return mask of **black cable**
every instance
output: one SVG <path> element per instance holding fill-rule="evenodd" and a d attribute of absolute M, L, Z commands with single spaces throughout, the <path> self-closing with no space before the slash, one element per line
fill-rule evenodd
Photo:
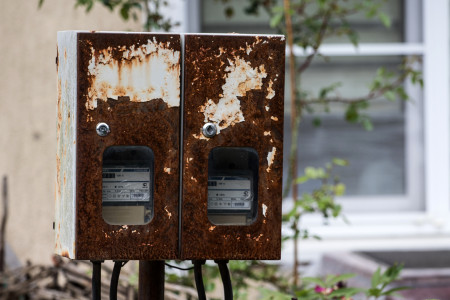
<path fill-rule="evenodd" d="M 217 260 L 215 261 L 218 265 L 224 289 L 224 300 L 232 300 L 233 298 L 233 293 L 230 275 L 229 271 L 227 266 L 228 260 Z"/>
<path fill-rule="evenodd" d="M 198 296 L 198 300 L 206 300 L 206 296 L 202 275 L 202 265 L 205 264 L 205 260 L 193 260 L 194 268 L 194 275 Z"/>
<path fill-rule="evenodd" d="M 92 282 L 92 299 L 95 300 L 101 300 L 101 265 L 102 261 L 91 261 L 93 265 Z"/>
<path fill-rule="evenodd" d="M 110 300 L 117 300 L 117 293 L 119 280 L 121 268 L 128 262 L 126 261 L 115 261 L 115 262 L 111 277 L 110 292 Z"/>
<path fill-rule="evenodd" d="M 180 270 L 186 271 L 194 269 L 194 267 L 184 268 L 183 268 L 176 266 L 166 263 L 165 264 L 165 265 L 171 268 L 177 269 Z"/>

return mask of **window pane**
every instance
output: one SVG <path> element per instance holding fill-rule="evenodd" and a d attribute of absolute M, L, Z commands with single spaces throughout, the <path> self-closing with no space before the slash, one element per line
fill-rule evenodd
<path fill-rule="evenodd" d="M 405 194 L 405 128 L 404 105 L 400 100 L 393 102 L 380 99 L 371 102 L 370 109 L 361 112 L 371 118 L 375 129 L 371 131 L 366 131 L 361 124 L 350 124 L 344 120 L 346 106 L 341 104 L 331 105 L 329 112 L 325 112 L 323 106 L 316 106 L 314 114 L 305 114 L 300 127 L 298 147 L 299 151 L 299 173 L 307 166 L 321 167 L 336 157 L 350 160 L 350 166 L 337 168 L 336 172 L 347 187 L 346 195 L 400 195 Z M 385 66 L 392 69 L 401 62 L 401 57 L 353 57 L 349 58 L 335 57 L 329 63 L 314 63 L 308 71 L 303 74 L 301 86 L 313 97 L 319 93 L 320 88 L 338 82 L 342 84 L 332 96 L 343 98 L 353 98 L 369 94 L 369 86 L 379 66 Z M 318 186 L 319 182 L 302 184 L 301 192 L 309 191 Z M 290 129 L 288 123 L 284 126 L 286 131 L 285 138 L 286 144 L 290 144 Z M 290 120 L 290 101 L 286 98 L 286 118 Z M 322 124 L 318 127 L 313 126 L 313 120 L 318 117 Z M 285 178 L 287 178 L 288 162 L 285 160 Z"/>
<path fill-rule="evenodd" d="M 229 32 L 248 33 L 277 33 L 274 29 L 269 26 L 270 20 L 269 14 L 264 9 L 260 9 L 258 15 L 249 15 L 245 14 L 245 10 L 249 5 L 249 1 L 235 0 L 229 0 L 225 2 L 213 0 L 201 0 L 202 13 L 201 28 L 203 32 L 210 32 L 225 33 Z M 348 19 L 350 26 L 358 31 L 359 40 L 361 43 L 398 42 L 404 41 L 403 24 L 403 0 L 391 0 L 382 3 L 381 11 L 390 18 L 391 22 L 390 28 L 386 28 L 377 17 L 367 19 L 364 12 L 350 16 Z M 327 38 L 324 43 L 348 43 L 349 41 L 346 36 Z M 233 8 L 233 13 L 232 17 L 227 17 L 225 12 L 229 7 Z M 342 1 L 342 2 L 351 5 L 362 1 L 358 0 Z M 296 21 L 294 16 L 294 23 Z"/>

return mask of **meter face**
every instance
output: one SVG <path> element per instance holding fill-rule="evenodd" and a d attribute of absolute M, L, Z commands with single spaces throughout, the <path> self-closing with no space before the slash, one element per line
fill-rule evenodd
<path fill-rule="evenodd" d="M 113 146 L 106 149 L 103 156 L 102 185 L 102 212 L 103 218 L 108 224 L 121 225 L 140 225 L 149 223 L 153 217 L 153 175 L 154 155 L 150 148 L 143 146 Z"/>
<path fill-rule="evenodd" d="M 208 217 L 211 222 L 216 225 L 250 225 L 256 219 L 257 205 L 258 160 L 258 156 L 255 150 L 251 148 L 227 147 L 220 147 L 212 149 L 210 153 L 208 163 Z"/>

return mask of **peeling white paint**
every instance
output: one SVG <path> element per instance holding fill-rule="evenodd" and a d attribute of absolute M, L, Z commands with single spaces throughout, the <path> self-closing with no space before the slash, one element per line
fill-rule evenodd
<path fill-rule="evenodd" d="M 271 119 L 275 121 L 278 121 L 278 118 L 274 116 L 271 116 Z"/>
<path fill-rule="evenodd" d="M 96 59 L 96 49 L 91 48 L 92 57 L 89 62 L 88 71 L 88 75 L 92 76 L 91 81 L 91 85 L 88 89 L 88 100 L 85 107 L 90 110 L 96 109 L 98 100 L 107 101 L 108 98 L 117 100 L 119 96 L 128 96 L 130 101 L 139 102 L 145 102 L 157 99 L 162 99 L 170 107 L 176 107 L 180 105 L 180 52 L 169 48 L 169 43 L 158 43 L 154 37 L 153 41 L 148 40 L 147 44 L 142 45 L 138 47 L 132 46 L 128 49 L 124 47 L 118 50 L 123 50 L 122 59 L 115 59 L 112 55 L 112 47 L 100 51 Z"/>
<path fill-rule="evenodd" d="M 248 56 L 250 54 L 252 50 L 252 46 L 251 46 L 246 43 L 246 52 Z"/>
<path fill-rule="evenodd" d="M 271 168 L 271 166 L 273 163 L 275 156 L 276 152 L 276 148 L 274 147 L 272 147 L 272 151 L 268 152 L 267 158 L 268 164 L 268 168 L 265 170 L 268 172 L 270 172 Z"/>
<path fill-rule="evenodd" d="M 169 219 L 171 218 L 172 214 L 173 213 L 169 212 L 169 209 L 168 211 L 167 206 L 165 206 L 164 209 L 165 210 L 167 214 Z"/>
<path fill-rule="evenodd" d="M 225 83 L 222 87 L 223 93 L 217 104 L 212 99 L 207 99 L 206 103 L 200 107 L 200 112 L 203 112 L 205 118 L 204 123 L 211 122 L 217 125 L 217 135 L 221 131 L 237 123 L 245 121 L 241 108 L 239 97 L 245 96 L 248 91 L 258 89 L 260 90 L 262 86 L 262 79 L 267 77 L 264 65 L 254 68 L 251 67 L 250 63 L 239 57 L 236 57 L 234 61 L 227 59 L 230 65 L 225 68 L 225 71 L 228 72 L 225 79 Z"/>
<path fill-rule="evenodd" d="M 267 136 L 271 135 L 271 131 L 264 131 L 264 136 Z"/>
<path fill-rule="evenodd" d="M 164 168 L 164 172 L 168 173 L 166 174 L 171 174 L 171 168 L 165 167 Z"/>
<path fill-rule="evenodd" d="M 266 217 L 266 215 L 268 207 L 264 204 L 262 204 L 262 212 L 264 217 Z"/>
<path fill-rule="evenodd" d="M 269 111 L 269 106 L 265 106 L 266 111 Z"/>
<path fill-rule="evenodd" d="M 272 88 L 273 82 L 274 81 L 270 80 L 268 86 L 267 90 L 268 94 L 267 93 L 266 99 L 271 99 L 275 96 L 275 92 Z"/>

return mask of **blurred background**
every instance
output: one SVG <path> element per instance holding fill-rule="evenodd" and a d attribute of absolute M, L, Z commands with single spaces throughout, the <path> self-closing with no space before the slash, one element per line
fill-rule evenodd
<path fill-rule="evenodd" d="M 424 87 L 406 82 L 403 87 L 410 97 L 409 102 L 376 100 L 365 113 L 372 119 L 373 129 L 368 130 L 357 124 L 350 124 L 343 119 L 344 109 L 338 105 L 332 105 L 329 112 L 319 109 L 313 114 L 305 114 L 300 127 L 298 166 L 300 176 L 306 166 L 319 167 L 336 157 L 348 160 L 349 166 L 336 169 L 340 179 L 346 186 L 346 193 L 337 200 L 343 207 L 344 218 L 325 221 L 318 213 L 303 217 L 301 227 L 308 228 L 309 232 L 321 236 L 322 240 L 308 239 L 299 242 L 302 261 L 317 261 L 325 252 L 355 251 L 450 250 L 450 176 L 449 43 L 449 5 L 448 1 L 392 0 L 384 3 L 381 9 L 389 17 L 391 25 L 387 28 L 377 20 L 356 14 L 349 19 L 352 27 L 359 32 L 359 46 L 355 48 L 347 37 L 327 39 L 319 50 L 327 59 L 318 58 L 302 76 L 301 83 L 304 89 L 313 95 L 322 87 L 339 81 L 342 85 L 337 92 L 339 96 L 351 98 L 367 93 L 375 73 L 380 66 L 395 70 L 405 56 L 417 54 L 423 61 L 416 66 L 423 71 Z M 75 8 L 74 0 L 46 0 L 39 10 L 37 1 L 3 1 L 0 5 L 0 67 L 0 89 L 2 93 L 0 100 L 0 174 L 8 175 L 10 199 L 6 241 L 21 263 L 30 260 L 37 263 L 48 263 L 54 247 L 53 235 L 56 133 L 56 32 L 63 30 L 124 30 L 139 31 L 143 29 L 141 19 L 124 21 L 117 11 L 112 12 L 100 4 L 96 4 L 88 14 L 83 7 Z M 162 12 L 181 25 L 171 28 L 176 32 L 208 32 L 277 33 L 270 25 L 270 17 L 262 10 L 257 16 L 245 14 L 247 1 L 171 0 Z M 289 157 L 290 133 L 290 98 L 286 92 L 285 157 Z M 287 242 L 284 247 L 282 263 L 288 265 L 292 258 L 292 242 Z M 300 194 L 316 188 L 314 181 L 300 186 Z M 295 48 L 296 59 L 301 63 L 307 54 L 300 48 Z M 288 211 L 292 205 L 292 199 L 289 195 L 284 201 L 283 211 Z M 229 7 L 234 7 L 231 18 L 225 15 Z M 288 162 L 286 158 L 284 170 L 287 176 Z M 314 126 L 320 116 L 320 126 Z"/>

